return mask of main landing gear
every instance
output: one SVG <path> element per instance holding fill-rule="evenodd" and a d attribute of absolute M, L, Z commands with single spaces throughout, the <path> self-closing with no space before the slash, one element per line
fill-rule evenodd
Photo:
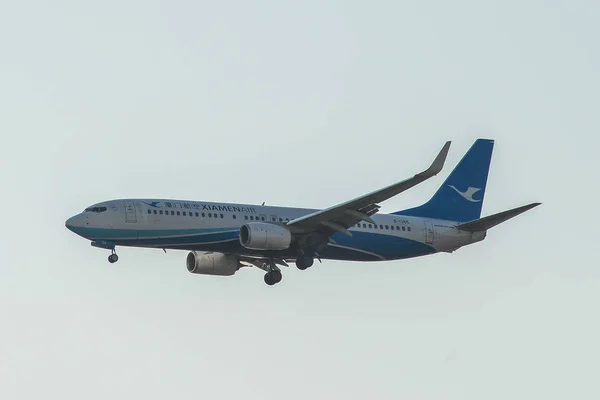
<path fill-rule="evenodd" d="M 280 282 L 282 279 L 282 274 L 280 270 L 276 269 L 277 270 L 271 270 L 264 275 L 264 280 L 267 285 L 271 286 L 275 284 Z"/>
<path fill-rule="evenodd" d="M 113 264 L 113 263 L 117 262 L 119 258 L 114 249 L 111 250 L 111 255 L 108 256 L 108 259 L 109 263 Z"/>
<path fill-rule="evenodd" d="M 282 275 L 281 271 L 278 267 L 273 260 L 265 260 L 262 264 L 261 268 L 267 272 L 264 276 L 264 280 L 266 284 L 270 286 L 274 285 L 282 280 Z"/>
<path fill-rule="evenodd" d="M 296 260 L 296 264 L 297 268 L 301 270 L 305 270 L 313 265 L 314 261 L 313 257 L 309 255 L 305 254 L 300 254 Z"/>

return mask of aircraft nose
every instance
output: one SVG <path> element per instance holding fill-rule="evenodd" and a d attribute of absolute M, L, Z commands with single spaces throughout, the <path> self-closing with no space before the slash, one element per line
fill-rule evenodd
<path fill-rule="evenodd" d="M 77 225 L 77 216 L 74 216 L 66 220 L 65 224 L 66 228 L 74 232 L 76 231 L 74 230 Z"/>

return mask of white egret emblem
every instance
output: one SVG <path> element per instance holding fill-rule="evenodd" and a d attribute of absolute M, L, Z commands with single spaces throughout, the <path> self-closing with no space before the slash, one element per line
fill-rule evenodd
<path fill-rule="evenodd" d="M 454 190 L 465 199 L 471 202 L 478 202 L 482 201 L 480 200 L 473 199 L 473 195 L 482 189 L 478 188 L 470 187 L 464 192 L 462 192 L 454 186 L 452 185 L 448 185 Z"/>

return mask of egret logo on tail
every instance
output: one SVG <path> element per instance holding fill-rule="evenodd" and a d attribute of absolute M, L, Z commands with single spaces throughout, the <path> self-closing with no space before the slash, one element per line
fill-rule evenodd
<path fill-rule="evenodd" d="M 453 189 L 460 195 L 465 199 L 471 202 L 481 202 L 481 200 L 479 200 L 473 199 L 473 195 L 482 189 L 478 188 L 470 187 L 464 192 L 462 192 L 454 186 L 452 185 L 447 185 Z"/>

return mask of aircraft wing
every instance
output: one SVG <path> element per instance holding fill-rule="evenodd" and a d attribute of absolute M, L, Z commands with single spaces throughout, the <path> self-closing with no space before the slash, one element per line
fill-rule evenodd
<path fill-rule="evenodd" d="M 447 141 L 429 168 L 405 180 L 338 205 L 289 221 L 287 225 L 293 233 L 304 233 L 319 232 L 326 233 L 328 237 L 331 233 L 339 232 L 351 236 L 351 234 L 347 229 L 362 221 L 374 223 L 370 216 L 378 212 L 380 206 L 377 204 L 394 196 L 436 175 L 441 171 L 448 153 L 451 142 Z"/>

